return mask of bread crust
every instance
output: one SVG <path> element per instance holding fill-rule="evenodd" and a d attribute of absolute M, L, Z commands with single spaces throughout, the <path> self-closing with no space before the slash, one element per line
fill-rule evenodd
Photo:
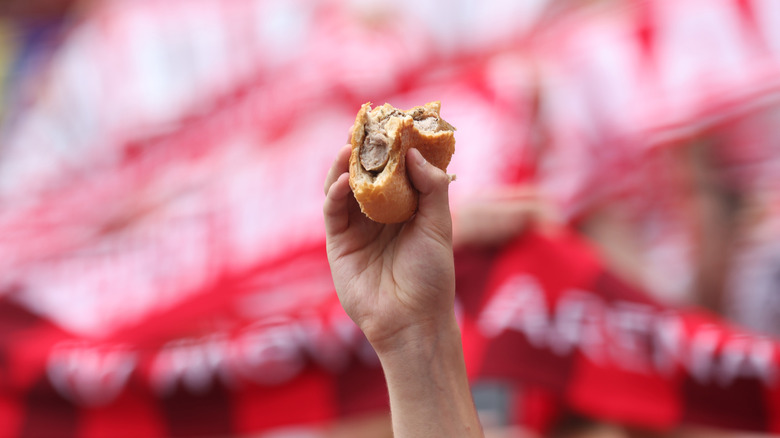
<path fill-rule="evenodd" d="M 365 215 L 376 222 L 389 224 L 407 221 L 417 210 L 419 194 L 412 184 L 406 173 L 406 153 L 411 148 L 417 148 L 427 161 L 446 172 L 455 148 L 454 128 L 440 117 L 440 102 L 436 101 L 403 112 L 398 116 L 391 116 L 385 126 L 389 147 L 389 151 L 387 163 L 382 171 L 376 174 L 366 170 L 361 163 L 360 151 L 366 136 L 366 127 L 369 123 L 369 119 L 384 111 L 389 112 L 397 109 L 388 104 L 372 109 L 370 102 L 363 105 L 357 115 L 351 136 L 350 177 L 349 182 L 355 197 Z M 437 117 L 442 129 L 435 131 L 429 131 L 418 129 L 414 122 L 414 116 Z"/>

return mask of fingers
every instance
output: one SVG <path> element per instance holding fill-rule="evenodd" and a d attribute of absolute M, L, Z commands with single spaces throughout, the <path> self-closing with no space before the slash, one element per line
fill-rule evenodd
<path fill-rule="evenodd" d="M 501 200 L 492 200 L 484 201 L 481 200 L 462 206 L 453 213 L 457 226 L 454 231 L 454 246 L 478 245 L 485 246 L 500 245 L 510 240 L 527 229 L 531 221 L 531 216 L 534 210 L 534 206 L 531 202 L 523 201 L 514 202 Z"/>
<path fill-rule="evenodd" d="M 323 210 L 326 232 L 329 237 L 340 233 L 347 229 L 349 225 L 349 194 L 351 190 L 349 186 L 349 173 L 342 173 L 337 178 L 330 186 L 327 192 Z"/>
<path fill-rule="evenodd" d="M 349 156 L 351 152 L 351 146 L 347 144 L 338 151 L 337 156 L 332 165 L 325 180 L 324 189 L 326 199 L 323 208 L 326 230 L 327 235 L 334 235 L 346 229 L 349 223 L 348 196 L 350 191 L 348 170 L 349 162 Z"/>
<path fill-rule="evenodd" d="M 336 157 L 327 175 L 324 186 L 324 192 L 327 196 L 330 187 L 343 173 L 348 172 L 349 160 L 349 156 L 351 152 L 351 145 L 344 145 L 338 152 Z"/>
<path fill-rule="evenodd" d="M 551 203 L 546 201 L 539 195 L 528 189 L 518 188 L 514 189 L 509 188 L 501 191 L 491 191 L 487 198 L 483 195 L 461 204 L 453 211 L 454 233 L 454 246 L 488 246 L 504 244 L 518 235 L 531 230 L 550 235 L 560 231 L 562 223 Z M 502 196 L 502 193 L 510 194 L 514 192 L 526 198 Z"/>
<path fill-rule="evenodd" d="M 419 208 L 417 214 L 429 219 L 449 235 L 451 227 L 451 220 L 449 208 L 448 190 L 450 178 L 445 172 L 426 161 L 417 149 L 410 149 L 407 153 L 407 172 L 414 186 L 419 192 Z"/>

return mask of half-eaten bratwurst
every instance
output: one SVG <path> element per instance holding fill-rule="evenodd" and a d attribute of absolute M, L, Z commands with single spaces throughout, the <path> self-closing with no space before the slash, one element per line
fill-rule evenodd
<path fill-rule="evenodd" d="M 363 213 L 376 222 L 385 223 L 395 223 L 407 221 L 417 210 L 419 193 L 414 188 L 406 174 L 406 154 L 409 148 L 417 148 L 426 160 L 446 172 L 455 146 L 454 132 L 455 128 L 440 117 L 440 102 L 436 101 L 404 111 L 387 104 L 372 109 L 370 103 L 364 104 L 357 115 L 351 139 L 352 152 L 350 159 L 350 185 Z"/>

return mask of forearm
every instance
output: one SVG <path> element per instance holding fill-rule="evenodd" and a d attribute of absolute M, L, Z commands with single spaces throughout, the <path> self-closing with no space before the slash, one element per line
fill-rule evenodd
<path fill-rule="evenodd" d="M 419 437 L 483 437 L 468 383 L 459 328 L 453 316 L 440 330 L 427 330 L 423 328 L 413 328 L 403 333 L 392 347 L 378 351 L 385 373 L 389 391 L 394 434 L 396 438 Z"/>

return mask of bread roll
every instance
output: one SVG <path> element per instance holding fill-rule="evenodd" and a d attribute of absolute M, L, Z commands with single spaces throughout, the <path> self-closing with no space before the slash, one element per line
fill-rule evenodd
<path fill-rule="evenodd" d="M 414 188 L 406 174 L 406 153 L 411 148 L 417 148 L 427 161 L 446 172 L 455 146 L 454 132 L 455 128 L 440 117 L 440 102 L 436 101 L 404 111 L 395 108 L 389 104 L 372 109 L 370 102 L 363 105 L 357 115 L 351 139 L 352 152 L 350 158 L 350 186 L 364 214 L 374 221 L 381 223 L 397 223 L 406 221 L 417 211 L 419 192 Z"/>

